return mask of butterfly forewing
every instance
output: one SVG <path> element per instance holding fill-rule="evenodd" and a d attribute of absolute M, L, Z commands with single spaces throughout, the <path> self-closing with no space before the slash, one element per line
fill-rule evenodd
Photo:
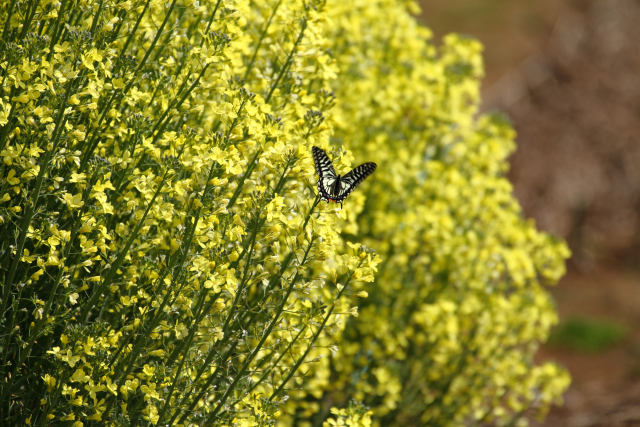
<path fill-rule="evenodd" d="M 367 162 L 356 167 L 342 177 L 341 176 L 341 181 L 348 184 L 353 188 L 361 182 L 368 176 L 375 171 L 377 165 L 372 162 Z"/>
<path fill-rule="evenodd" d="M 312 147 L 312 152 L 316 170 L 320 178 L 336 178 L 336 173 L 334 169 L 330 160 L 325 152 L 321 149 L 315 146 Z"/>

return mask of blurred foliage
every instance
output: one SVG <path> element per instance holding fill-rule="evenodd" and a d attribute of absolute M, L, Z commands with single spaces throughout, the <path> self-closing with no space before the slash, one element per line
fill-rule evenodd
<path fill-rule="evenodd" d="M 418 25 L 409 13 L 417 11 L 411 2 L 353 0 L 344 2 L 102 0 L 89 2 L 11 1 L 0 5 L 2 20 L 0 103 L 0 276 L 3 280 L 0 331 L 0 417 L 13 424 L 96 423 L 130 424 L 262 425 L 276 422 L 319 425 L 512 423 L 534 410 L 543 413 L 568 387 L 568 373 L 551 363 L 536 365 L 532 357 L 557 318 L 544 287 L 562 276 L 568 249 L 524 219 L 505 176 L 506 158 L 514 148 L 512 128 L 496 117 L 476 115 L 482 69 L 479 43 L 452 35 L 436 50 L 428 30 Z M 366 159 L 379 163 L 379 171 L 348 198 L 343 210 L 316 198 L 310 146 L 326 148 L 340 171 Z"/>
<path fill-rule="evenodd" d="M 597 352 L 605 350 L 617 344 L 627 336 L 628 332 L 624 326 L 616 322 L 599 319 L 594 319 L 579 317 L 574 317 L 562 321 L 558 326 L 553 329 L 549 339 L 549 343 L 555 346 L 564 347 L 579 351 L 588 352 Z"/>

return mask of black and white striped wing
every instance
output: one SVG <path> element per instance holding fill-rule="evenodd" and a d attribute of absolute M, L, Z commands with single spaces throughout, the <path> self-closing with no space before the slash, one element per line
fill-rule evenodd
<path fill-rule="evenodd" d="M 318 182 L 318 190 L 322 198 L 328 201 L 331 197 L 330 193 L 335 184 L 337 179 L 337 175 L 330 160 L 324 150 L 314 146 L 312 148 L 312 153 L 316 171 L 319 177 Z"/>
<path fill-rule="evenodd" d="M 312 153 L 315 165 L 316 171 L 320 178 L 336 178 L 336 173 L 333 167 L 332 163 L 325 152 L 325 151 L 313 145 L 312 149 Z"/>
<path fill-rule="evenodd" d="M 375 171 L 377 164 L 372 162 L 368 162 L 358 166 L 340 178 L 340 191 L 335 197 L 337 201 L 341 201 L 345 199 L 352 190 L 366 178 Z"/>

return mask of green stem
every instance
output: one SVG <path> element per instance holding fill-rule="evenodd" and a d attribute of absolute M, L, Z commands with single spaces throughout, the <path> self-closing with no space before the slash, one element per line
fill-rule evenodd
<path fill-rule="evenodd" d="M 220 5 L 222 0 L 218 0 L 215 6 L 207 23 L 206 29 L 205 29 L 204 33 L 205 35 L 209 33 L 211 26 L 213 22 L 218 9 Z M 200 48 L 205 43 L 206 37 L 203 37 L 200 44 Z"/>
<path fill-rule="evenodd" d="M 92 23 L 90 31 L 93 36 L 95 33 L 96 27 L 103 8 L 104 0 L 100 0 L 100 2 L 98 6 L 98 10 L 95 12 Z"/>
<path fill-rule="evenodd" d="M 225 337 L 228 333 L 228 327 L 232 318 L 234 317 L 239 306 L 240 306 L 239 301 L 244 289 L 247 279 L 248 272 L 254 249 L 257 235 L 257 232 L 253 232 L 253 237 L 250 244 L 247 261 L 246 259 L 242 278 L 237 290 L 231 309 L 230 309 L 223 326 L 222 332 Z M 258 228 L 256 226 L 256 231 Z"/>
<path fill-rule="evenodd" d="M 278 0 L 268 20 L 259 37 L 258 41 L 251 57 L 247 65 L 247 68 L 241 82 L 245 82 L 246 81 L 251 70 L 257 57 L 258 52 L 261 46 L 265 36 L 280 5 L 283 0 Z"/>
<path fill-rule="evenodd" d="M 146 62 L 157 43 L 163 33 L 164 29 L 167 24 L 172 13 L 175 7 L 177 0 L 173 0 L 169 8 L 169 9 L 165 15 L 162 23 L 158 29 L 153 40 L 142 59 L 133 73 L 133 77 L 129 81 L 123 92 L 127 93 L 135 81 L 135 77 L 139 72 L 146 64 Z"/>
<path fill-rule="evenodd" d="M 211 307 L 215 302 L 215 298 L 210 298 L 209 302 L 206 306 L 202 303 L 206 300 L 206 292 L 202 292 L 196 306 L 196 320 L 190 325 L 188 337 L 180 347 L 176 347 L 165 364 L 165 366 L 172 366 L 176 358 L 184 349 L 188 350 L 190 348 L 197 331 L 197 327 L 209 311 Z M 167 394 L 164 398 L 165 403 L 159 413 L 157 425 L 161 424 L 167 411 L 171 405 L 171 398 L 180 378 L 184 365 L 188 359 L 187 357 L 182 357 L 179 363 L 172 380 Z"/>
<path fill-rule="evenodd" d="M 147 0 L 141 12 L 138 16 L 138 18 L 135 23 L 133 28 L 130 32 L 119 54 L 119 58 L 122 59 L 125 54 L 127 50 L 129 45 L 133 39 L 142 20 L 152 0 Z"/>
<path fill-rule="evenodd" d="M 17 245 L 8 274 L 5 277 L 3 289 L 1 315 L 6 317 L 6 312 L 9 305 L 9 297 L 15 286 L 13 282 L 18 266 L 21 262 L 28 232 L 37 207 L 45 176 L 52 162 L 51 161 L 62 140 L 60 136 L 66 120 L 65 111 L 68 100 L 75 89 L 74 81 L 70 81 L 65 92 L 64 98 L 60 105 L 54 131 L 52 136 L 51 147 L 42 158 L 31 201 L 27 206 L 23 219 L 19 228 L 19 233 Z M 14 307 L 11 322 L 8 326 L 0 368 L 3 372 L 1 377 L 6 379 L 9 374 L 4 371 L 7 364 L 7 358 L 11 353 L 11 343 L 16 327 L 15 323 L 18 307 Z M 11 402 L 12 400 L 7 394 L 14 393 L 7 387 L 0 387 L 0 402 Z M 24 287 L 20 287 L 18 294 L 12 299 L 11 306 L 19 302 Z"/>
<path fill-rule="evenodd" d="M 58 116 L 56 120 L 56 126 L 52 136 L 52 146 L 42 158 L 43 160 L 39 166 L 40 167 L 31 201 L 27 206 L 19 232 L 18 242 L 15 255 L 8 273 L 4 281 L 4 288 L 1 313 L 4 315 L 7 305 L 9 292 L 12 287 L 14 277 L 22 256 L 29 228 L 38 203 L 45 176 L 51 164 L 51 160 L 56 152 L 61 141 L 60 136 L 66 120 L 64 112 L 66 108 L 68 99 L 75 88 L 73 82 L 70 82 L 58 112 Z"/>
<path fill-rule="evenodd" d="M 218 374 L 221 368 L 226 362 L 227 359 L 234 350 L 238 341 L 232 343 L 218 363 L 214 371 L 203 385 L 200 392 L 196 398 L 192 400 L 189 406 L 179 422 L 182 423 L 187 416 L 208 389 L 211 384 L 218 378 Z M 213 360 L 216 354 L 213 348 L 207 356 L 203 364 L 203 368 L 196 374 L 196 378 L 191 382 L 195 384 Z M 303 230 L 304 231 L 313 212 L 320 200 L 317 196 L 304 221 Z M 282 275 L 293 257 L 290 253 L 279 272 L 275 277 L 282 278 Z M 296 275 L 286 295 L 283 299 L 281 304 L 285 304 L 287 298 L 299 276 L 297 271 Z M 177 407 L 179 408 L 183 406 L 188 397 L 192 393 L 185 393 Z M 302 263 L 305 262 L 313 241 L 311 241 L 306 252 Z M 171 425 L 179 415 L 178 410 L 169 421 Z M 275 320 L 280 316 L 279 311 L 271 324 L 271 330 L 275 325 Z M 232 334 L 226 334 L 223 345 L 227 343 L 228 337 Z M 272 278 L 273 283 L 269 283 L 271 288 L 277 280 Z M 264 341 L 262 339 L 260 347 Z M 266 335 L 262 338 L 266 339 Z"/>
<path fill-rule="evenodd" d="M 28 347 L 20 354 L 25 355 L 20 360 L 25 360 L 30 357 L 31 351 L 34 345 L 40 337 L 40 332 L 43 330 L 54 304 L 57 300 L 56 295 L 65 272 L 65 268 L 60 268 L 55 279 L 44 308 L 41 317 L 32 330 Z M 86 203 L 81 210 L 75 213 L 71 230 L 70 237 L 63 248 L 61 260 L 65 260 L 65 265 L 75 265 L 77 269 L 77 264 L 72 262 L 67 262 L 70 256 L 72 248 L 75 243 L 82 221 L 83 214 L 87 207 Z M 86 201 L 93 186 L 97 180 L 100 172 L 100 168 L 96 168 L 88 184 L 83 192 L 82 199 Z M 57 308 L 61 311 L 65 306 L 61 303 Z M 72 270 L 69 275 L 73 276 Z"/>
<path fill-rule="evenodd" d="M 157 135 L 161 135 L 166 125 L 166 121 L 164 120 L 171 110 L 177 109 L 181 106 L 189 95 L 195 88 L 211 63 L 209 63 L 204 66 L 195 80 L 190 86 L 184 93 L 180 99 L 176 98 L 172 101 L 161 115 L 157 121 L 154 127 L 151 132 L 152 134 L 156 135 L 155 140 L 157 140 Z M 188 75 L 183 82 L 186 83 Z M 157 133 L 156 131 L 160 128 Z"/>
<path fill-rule="evenodd" d="M 164 308 L 168 305 L 171 293 L 175 290 L 174 285 L 181 280 L 179 278 L 179 273 L 185 271 L 182 267 L 188 256 L 189 251 L 191 247 L 201 212 L 201 207 L 194 212 L 193 220 L 190 225 L 186 227 L 185 237 L 183 241 L 180 253 L 183 255 L 180 258 L 176 257 L 176 264 L 168 266 L 164 271 L 159 280 L 157 279 L 158 287 L 163 286 L 164 278 L 170 272 L 179 272 L 174 275 L 171 285 L 168 288 L 162 301 L 158 308 L 154 311 L 150 319 L 147 323 L 146 332 L 137 336 L 133 349 L 127 357 L 127 362 L 124 366 L 116 370 L 120 374 L 116 377 L 126 379 L 126 376 L 133 366 L 131 362 L 138 354 L 141 348 L 142 340 L 155 328 L 164 312 Z M 206 199 L 212 188 L 210 181 L 213 176 L 215 169 L 215 162 L 211 163 L 205 186 L 199 199 Z M 123 343 L 116 353 L 116 359 L 125 345 L 129 345 Z M 174 294 L 179 295 L 181 290 L 185 283 L 182 283 Z M 110 364 L 114 364 L 115 360 L 112 360 Z"/>
<path fill-rule="evenodd" d="M 242 367 L 235 377 L 232 383 L 227 389 L 221 398 L 218 404 L 212 413 L 208 416 L 206 424 L 211 425 L 216 416 L 225 403 L 231 393 L 235 388 L 239 381 L 245 376 L 248 369 L 253 360 L 262 348 L 266 340 L 270 335 L 273 329 L 279 320 L 288 299 L 300 277 L 300 272 L 297 271 L 290 283 L 278 307 L 274 316 L 262 336 L 259 342 L 244 362 Z M 301 265 L 304 265 L 313 244 L 313 238 L 309 243 L 304 255 Z M 197 403 L 203 395 L 202 391 L 192 405 Z M 187 413 L 178 421 L 182 423 L 186 420 Z"/>
<path fill-rule="evenodd" d="M 25 17 L 25 21 L 23 22 L 23 26 L 22 31 L 19 38 L 24 39 L 29 29 L 32 20 L 40 3 L 40 0 L 36 0 L 35 2 L 32 2 L 28 5 L 32 6 L 26 14 Z M 64 10 L 65 3 L 64 1 L 60 9 Z"/>
<path fill-rule="evenodd" d="M 83 169 L 98 144 L 98 131 L 105 127 L 101 126 L 116 97 L 122 99 L 129 91 L 133 85 L 139 72 L 143 67 L 154 48 L 164 29 L 175 6 L 177 0 L 173 0 L 165 16 L 163 21 L 155 35 L 154 39 L 137 67 L 131 74 L 131 76 L 122 91 L 119 93 L 114 92 L 104 106 L 102 110 L 99 118 L 90 137 L 88 133 L 82 144 L 86 149 L 82 155 L 80 168 Z M 148 0 L 135 25 L 121 52 L 120 56 L 123 56 L 128 44 L 136 31 L 139 24 L 151 0 Z"/>
<path fill-rule="evenodd" d="M 266 295 L 279 281 L 293 259 L 294 257 L 294 253 L 290 252 L 281 264 L 280 272 L 272 277 L 269 281 L 264 291 Z M 246 310 L 240 316 L 239 322 L 243 323 L 252 324 L 257 315 L 259 314 L 260 310 L 258 306 L 259 303 L 254 303 Z M 302 232 L 305 230 L 312 213 L 321 200 L 319 196 L 317 196 L 312 206 L 303 223 Z M 245 323 L 245 320 L 250 313 L 249 321 L 248 319 Z"/>
<path fill-rule="evenodd" d="M 58 41 L 61 34 L 64 29 L 64 25 L 61 25 L 63 17 L 68 18 L 66 12 L 67 0 L 63 0 L 59 10 L 58 11 L 58 15 L 55 24 L 51 27 L 47 29 L 50 33 L 50 43 L 49 50 L 48 59 L 49 61 L 54 53 L 53 48 Z"/>
<path fill-rule="evenodd" d="M 303 325 L 298 332 L 283 351 L 280 354 L 276 360 L 272 363 L 271 368 L 265 370 L 265 371 L 258 381 L 257 381 L 247 390 L 246 395 L 250 395 L 267 377 L 278 365 L 279 363 L 286 354 L 289 353 L 294 344 L 295 344 L 304 331 L 306 331 L 307 325 Z M 233 407 L 243 399 L 238 399 L 229 406 Z M 223 415 L 227 412 L 225 411 L 219 415 Z M 267 357 L 270 358 L 272 357 L 273 353 Z"/>
<path fill-rule="evenodd" d="M 227 210 L 231 209 L 235 203 L 246 180 L 251 174 L 257 164 L 257 160 L 259 156 L 262 152 L 261 148 L 256 151 L 256 152 L 252 159 L 249 161 L 248 166 L 245 172 L 242 177 L 241 177 L 235 190 L 227 205 Z"/>
<path fill-rule="evenodd" d="M 293 57 L 296 51 L 298 46 L 302 40 L 307 26 L 307 21 L 305 17 L 301 24 L 301 29 L 299 34 L 288 56 L 275 81 L 272 85 L 269 92 L 265 98 L 265 103 L 268 103 L 275 90 L 279 84 L 280 81 L 284 75 L 288 70 L 292 63 Z"/>
<path fill-rule="evenodd" d="M 11 0 L 8 9 L 5 24 L 3 32 L 2 39 L 6 41 L 8 38 L 7 36 L 9 31 L 12 14 L 15 4 L 16 0 Z"/>
<path fill-rule="evenodd" d="M 161 180 L 152 198 L 149 202 L 142 216 L 131 233 L 124 246 L 118 254 L 115 260 L 111 264 L 110 268 L 101 284 L 96 287 L 88 301 L 83 305 L 83 309 L 79 317 L 86 322 L 88 318 L 91 308 L 96 304 L 97 300 L 103 292 L 111 283 L 114 279 L 125 257 L 134 241 L 137 237 L 156 199 L 165 185 L 170 169 L 166 168 Z"/>
<path fill-rule="evenodd" d="M 339 300 L 350 282 L 353 275 L 353 271 L 350 271 L 348 278 L 343 287 L 338 293 L 322 322 L 314 334 L 310 342 L 302 356 L 300 356 L 285 378 L 277 389 L 272 394 L 269 398 L 271 402 L 284 388 L 288 382 L 293 376 L 305 359 L 312 348 L 315 342 L 324 328 L 335 307 L 336 302 Z M 357 269 L 362 263 L 362 259 L 356 268 Z"/>

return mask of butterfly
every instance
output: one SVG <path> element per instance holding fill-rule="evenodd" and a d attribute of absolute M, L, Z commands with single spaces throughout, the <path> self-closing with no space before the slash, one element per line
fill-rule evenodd
<path fill-rule="evenodd" d="M 322 200 L 334 202 L 339 202 L 342 209 L 342 203 L 354 188 L 368 176 L 375 171 L 377 164 L 372 162 L 363 163 L 350 171 L 343 176 L 336 174 L 333 166 L 325 151 L 313 145 L 312 152 L 316 170 L 319 176 L 317 184 L 319 193 Z"/>

